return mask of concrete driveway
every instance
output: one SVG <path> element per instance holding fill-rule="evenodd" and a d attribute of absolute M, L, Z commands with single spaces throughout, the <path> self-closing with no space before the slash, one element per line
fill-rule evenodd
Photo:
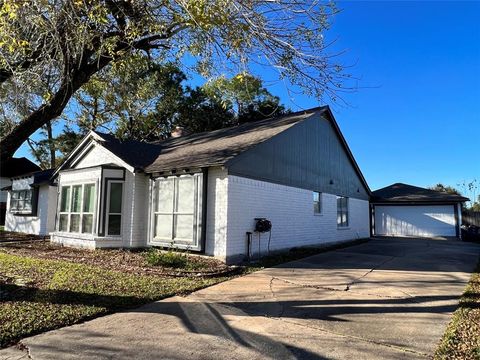
<path fill-rule="evenodd" d="M 329 252 L 261 271 L 202 290 L 185 297 L 175 297 L 147 305 L 132 311 L 114 314 L 23 340 L 32 359 L 356 359 L 417 359 L 431 356 L 447 325 L 480 254 L 480 246 L 453 241 L 408 239 L 375 239 L 366 243 L 341 250 Z M 0 358 L 18 359 L 28 354 L 15 349 L 0 351 Z"/>

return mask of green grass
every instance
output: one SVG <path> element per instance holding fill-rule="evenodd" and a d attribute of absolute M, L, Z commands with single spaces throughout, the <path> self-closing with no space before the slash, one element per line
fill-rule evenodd
<path fill-rule="evenodd" d="M 101 315 L 132 307 L 174 295 L 187 293 L 222 281 L 227 278 L 172 278 L 132 274 L 109 270 L 94 266 L 63 261 L 39 259 L 0 253 L 0 348 L 10 345 L 24 337 L 75 323 Z"/>
<path fill-rule="evenodd" d="M 4 231 L 4 226 L 0 226 L 0 231 Z"/>
<path fill-rule="evenodd" d="M 190 271 L 195 271 L 204 270 L 209 267 L 208 263 L 200 261 L 187 254 L 171 250 L 166 252 L 155 249 L 153 249 L 145 253 L 145 260 L 149 265 L 154 266 L 159 266 Z"/>
<path fill-rule="evenodd" d="M 439 360 L 441 359 L 476 360 L 480 359 L 480 260 L 475 271 L 465 291 L 460 300 L 458 309 L 454 313 L 451 321 L 448 326 L 444 335 L 435 353 L 434 359 Z"/>

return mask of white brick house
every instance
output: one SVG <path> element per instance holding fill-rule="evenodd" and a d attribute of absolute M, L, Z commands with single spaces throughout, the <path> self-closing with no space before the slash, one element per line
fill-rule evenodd
<path fill-rule="evenodd" d="M 11 185 L 8 189 L 5 222 L 5 230 L 32 234 L 46 236 L 55 229 L 55 222 L 57 195 L 57 188 L 52 184 L 50 180 L 53 170 L 44 170 L 11 178 Z"/>
<path fill-rule="evenodd" d="M 58 198 L 56 209 L 55 229 L 51 234 L 52 241 L 66 245 L 90 248 L 111 247 L 129 248 L 155 246 L 187 248 L 232 262 L 244 259 L 249 249 L 251 255 L 295 247 L 333 243 L 370 236 L 369 207 L 370 191 L 328 107 L 322 107 L 273 119 L 269 119 L 211 132 L 172 138 L 156 143 L 122 142 L 109 135 L 92 132 L 82 141 L 52 177 L 56 179 Z M 266 218 L 272 222 L 271 233 L 254 233 L 256 218 Z M 253 233 L 247 245 L 247 232 Z"/>

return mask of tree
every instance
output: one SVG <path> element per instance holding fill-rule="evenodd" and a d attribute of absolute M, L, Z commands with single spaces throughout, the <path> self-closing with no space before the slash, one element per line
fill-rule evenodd
<path fill-rule="evenodd" d="M 145 53 L 160 62 L 181 60 L 187 56 L 192 69 L 207 77 L 235 68 L 243 70 L 253 61 L 276 68 L 280 79 L 288 78 L 292 83 L 302 86 L 306 92 L 319 98 L 335 98 L 345 87 L 344 82 L 348 77 L 332 55 L 327 53 L 327 45 L 323 35 L 329 26 L 329 20 L 336 10 L 333 4 L 303 0 L 155 0 L 148 1 L 132 0 L 35 0 L 29 1 L 3 0 L 0 6 L 0 105 L 10 124 L 2 127 L 0 158 L 11 157 L 17 148 L 32 134 L 50 121 L 60 116 L 74 94 L 102 70 L 111 71 L 116 63 L 134 54 Z M 32 107 L 23 112 L 21 108 L 22 98 L 28 98 Z M 50 86 L 42 86 L 48 76 Z"/>
<path fill-rule="evenodd" d="M 124 139 L 134 139 L 143 141 L 159 139 L 169 132 L 176 113 L 184 97 L 184 89 L 182 83 L 186 78 L 185 74 L 173 63 L 159 64 L 145 56 L 137 54 L 116 63 L 110 71 L 102 71 L 97 74 L 74 96 L 77 106 L 70 121 L 77 122 L 79 127 L 86 130 L 101 129 L 105 131 L 115 133 L 117 137 Z"/>
<path fill-rule="evenodd" d="M 442 192 L 445 192 L 449 194 L 460 195 L 461 195 L 460 191 L 450 186 L 446 186 L 441 183 L 439 183 L 429 189 Z"/>
<path fill-rule="evenodd" d="M 232 109 L 236 114 L 239 123 L 263 119 L 269 117 L 281 114 L 285 112 L 285 107 L 279 104 L 280 100 L 278 97 L 274 96 L 264 87 L 261 79 L 245 72 L 243 72 L 229 79 L 224 76 L 214 79 L 203 86 L 204 90 L 209 96 L 222 104 L 226 108 Z"/>
<path fill-rule="evenodd" d="M 75 94 L 72 108 L 64 118 L 67 124 L 63 132 L 57 138 L 53 138 L 51 132 L 42 131 L 43 139 L 34 141 L 29 139 L 33 154 L 44 168 L 59 164 L 63 159 L 90 130 L 98 130 L 113 133 L 119 138 L 146 141 L 158 140 L 168 137 L 175 126 L 183 126 L 188 132 L 195 133 L 214 130 L 244 122 L 260 120 L 268 116 L 280 115 L 286 112 L 285 107 L 279 103 L 279 98 L 271 94 L 264 88 L 261 80 L 249 74 L 243 74 L 244 79 L 251 79 L 255 86 L 247 85 L 248 93 L 240 86 L 236 77 L 230 79 L 222 78 L 222 86 L 231 86 L 230 82 L 236 82 L 228 92 L 228 98 L 220 96 L 227 91 L 222 87 L 214 90 L 210 82 L 203 86 L 192 88 L 183 84 L 187 77 L 176 65 L 170 63 L 161 65 L 143 56 L 134 56 L 125 61 L 113 71 L 107 72 L 102 71 L 92 77 L 91 81 Z M 242 111 L 238 113 L 238 104 L 241 104 Z"/>

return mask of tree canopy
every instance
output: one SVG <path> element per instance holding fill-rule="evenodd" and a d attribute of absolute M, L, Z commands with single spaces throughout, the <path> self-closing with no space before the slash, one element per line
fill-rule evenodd
<path fill-rule="evenodd" d="M 186 85 L 187 76 L 173 63 L 159 64 L 144 56 L 135 56 L 122 64 L 119 68 L 112 71 L 101 71 L 93 76 L 91 80 L 74 95 L 73 106 L 61 119 L 56 121 L 58 126 L 63 119 L 64 128 L 61 134 L 55 137 L 52 134 L 52 123 L 45 124 L 40 134 L 43 138 L 27 139 L 32 154 L 43 168 L 56 167 L 89 130 L 98 130 L 114 134 L 117 138 L 144 141 L 160 140 L 169 136 L 176 126 L 180 126 L 190 133 L 214 130 L 248 121 L 256 121 L 264 118 L 283 114 L 287 111 L 278 98 L 265 89 L 261 79 L 246 73 L 239 74 L 231 78 L 223 77 L 194 88 Z M 211 84 L 217 81 L 230 90 L 226 93 Z"/>
<path fill-rule="evenodd" d="M 233 74 L 247 70 L 252 62 L 277 69 L 279 79 L 287 79 L 292 83 L 302 86 L 305 92 L 320 99 L 335 98 L 345 87 L 344 81 L 348 76 L 334 55 L 327 52 L 328 44 L 324 39 L 324 33 L 329 27 L 330 18 L 337 11 L 333 3 L 307 0 L 119 0 L 35 0 L 27 1 L 3 0 L 0 5 L 0 106 L 1 126 L 0 154 L 2 158 L 10 157 L 27 138 L 50 121 L 59 117 L 73 96 L 100 71 L 115 71 L 116 66 L 131 55 L 143 53 L 161 63 L 180 62 L 193 71 L 210 78 L 226 73 Z"/>
<path fill-rule="evenodd" d="M 460 191 L 455 188 L 451 186 L 445 185 L 441 183 L 439 183 L 429 189 L 442 192 L 445 192 L 449 194 L 460 195 L 462 195 Z"/>

